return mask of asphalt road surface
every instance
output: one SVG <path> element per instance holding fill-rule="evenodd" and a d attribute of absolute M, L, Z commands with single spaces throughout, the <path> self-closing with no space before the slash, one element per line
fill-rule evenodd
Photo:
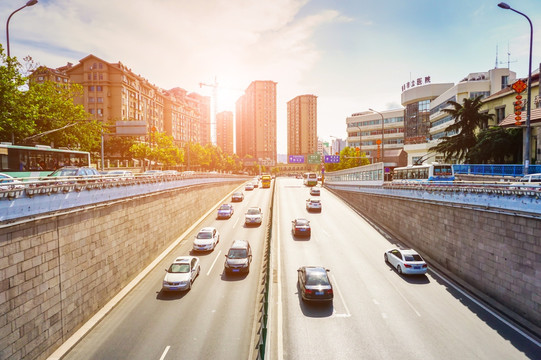
<path fill-rule="evenodd" d="M 271 316 L 270 359 L 436 359 L 541 359 L 541 347 L 490 314 L 432 270 L 425 276 L 401 276 L 383 260 L 384 252 L 395 245 L 358 214 L 325 189 L 321 189 L 322 213 L 307 213 L 304 202 L 310 197 L 308 188 L 302 185 L 302 179 L 280 178 L 276 185 L 273 242 L 275 284 L 273 293 L 274 305 Z M 319 265 L 330 269 L 329 275 L 334 287 L 334 299 L 332 304 L 307 304 L 302 301 L 297 286 L 297 269 L 304 265 Z M 303 217 L 311 221 L 312 234 L 309 239 L 295 238 L 291 232 L 291 219 Z"/>
<path fill-rule="evenodd" d="M 216 220 L 216 210 L 209 216 L 191 233 L 101 321 L 62 359 L 128 359 L 132 360 L 205 359 L 248 359 L 252 356 L 251 341 L 256 336 L 253 332 L 257 298 L 259 279 L 259 269 L 261 268 L 272 189 L 257 188 L 252 191 L 245 191 L 241 188 L 245 195 L 244 202 L 233 203 L 235 212 L 230 220 Z M 201 272 L 189 292 L 167 294 L 160 291 L 165 270 L 176 256 L 189 254 L 197 256 L 201 259 Z M 226 254 L 232 242 L 238 239 L 248 240 L 252 246 L 253 258 L 249 274 L 237 276 L 224 274 L 223 269 Z M 192 241 L 198 230 L 205 226 L 215 226 L 220 233 L 220 241 L 214 251 L 207 253 L 192 253 Z M 249 228 L 244 226 L 244 213 L 249 206 L 262 207 L 264 225 Z M 229 196 L 224 202 L 230 203 Z"/>

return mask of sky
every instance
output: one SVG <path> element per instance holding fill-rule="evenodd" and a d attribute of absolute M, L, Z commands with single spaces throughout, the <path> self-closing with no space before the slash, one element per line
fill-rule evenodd
<path fill-rule="evenodd" d="M 508 67 L 520 77 L 526 77 L 528 73 L 529 39 L 530 27 L 525 16 L 497 7 L 498 1 L 474 0 L 225 0 L 39 0 L 38 4 L 23 9 L 12 16 L 9 25 L 11 55 L 20 59 L 30 55 L 37 64 L 54 68 L 78 61 L 90 54 L 112 63 L 121 62 L 156 86 L 166 89 L 177 87 L 211 97 L 212 87 L 199 85 L 218 83 L 217 111 L 234 111 L 236 101 L 253 80 L 271 80 L 277 82 L 277 143 L 279 154 L 287 154 L 287 102 L 298 95 L 311 94 L 318 96 L 318 137 L 328 141 L 333 137 L 346 138 L 346 118 L 353 113 L 374 109 L 380 111 L 401 108 L 402 85 L 413 79 L 430 76 L 431 83 L 456 83 L 470 73 L 487 71 L 496 67 Z M 541 0 L 507 0 L 511 7 L 525 14 L 532 20 L 534 31 L 532 72 L 538 69 L 541 61 L 541 34 Z M 0 0 L 0 22 L 5 23 L 12 12 L 25 4 L 27 0 Z M 0 37 L 5 50 L 6 31 Z"/>

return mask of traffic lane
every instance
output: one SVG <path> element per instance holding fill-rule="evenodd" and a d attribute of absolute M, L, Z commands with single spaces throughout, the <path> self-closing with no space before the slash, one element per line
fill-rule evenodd
<path fill-rule="evenodd" d="M 151 359 L 160 357 L 166 347 L 170 346 L 165 358 L 173 358 L 187 354 L 224 358 L 246 358 L 249 351 L 250 330 L 253 322 L 253 313 L 258 281 L 256 272 L 252 271 L 247 277 L 229 278 L 222 277 L 224 254 L 230 246 L 227 240 L 244 230 L 243 223 L 232 226 L 232 221 L 215 220 L 216 212 L 212 213 L 173 251 L 86 337 L 69 354 L 67 358 L 130 358 Z M 165 268 L 179 255 L 190 253 L 193 239 L 200 227 L 214 225 L 221 230 L 221 239 L 214 252 L 197 254 L 201 260 L 201 273 L 194 283 L 193 289 L 186 293 L 164 295 L 160 291 Z M 254 258 L 251 266 L 260 267 L 263 253 L 263 240 L 253 243 Z M 248 229 L 252 238 L 266 235 L 262 228 Z M 206 270 L 214 263 L 214 267 L 207 277 Z M 239 329 L 238 335 L 231 331 L 232 327 Z M 227 352 L 224 351 L 223 341 L 227 342 Z M 259 201 L 265 203 L 264 195 Z M 210 297 L 208 289 L 212 289 Z M 187 334 L 183 337 L 177 334 Z"/>
<path fill-rule="evenodd" d="M 399 276 L 386 266 L 383 260 L 383 251 L 389 247 L 389 243 L 365 223 L 365 229 L 358 230 L 355 219 L 349 219 L 345 209 L 333 209 L 333 199 L 323 199 L 323 212 L 341 215 L 332 222 L 325 222 L 325 217 L 319 220 L 317 224 L 329 234 L 340 234 L 340 223 L 348 224 L 347 230 L 362 236 L 337 236 L 319 239 L 316 224 L 312 222 L 313 239 L 312 254 L 305 248 L 297 254 L 283 246 L 281 254 L 299 259 L 304 255 L 310 260 L 297 261 L 312 264 L 317 260 L 322 265 L 331 266 L 331 278 L 335 278 L 354 317 L 361 316 L 372 325 L 370 329 L 349 329 L 348 334 L 362 334 L 363 339 L 372 339 L 371 343 L 380 342 L 381 332 L 394 333 L 390 342 L 383 342 L 379 348 L 374 349 L 373 355 L 377 357 L 383 354 L 393 355 L 397 351 L 408 351 L 414 356 L 422 348 L 424 354 L 432 354 L 436 357 L 444 357 L 448 354 L 457 354 L 455 346 L 469 340 L 470 336 L 462 330 L 455 343 L 451 342 L 451 346 L 441 345 L 449 343 L 448 336 L 431 336 L 435 329 L 445 327 L 447 321 L 440 321 L 442 308 L 437 308 L 435 323 L 418 319 L 427 300 L 434 299 L 434 295 L 419 293 L 415 287 L 431 288 L 433 281 L 430 276 L 418 277 L 411 283 L 408 278 Z M 301 308 L 303 316 L 319 316 L 328 314 L 328 310 L 306 311 L 296 295 L 291 302 Z M 489 343 L 497 343 L 496 348 L 503 344 L 503 351 L 511 356 L 517 355 L 515 349 L 505 346 L 505 340 L 489 337 Z M 288 293 L 296 292 L 296 274 L 293 274 L 293 268 L 301 264 L 295 264 L 286 272 L 291 278 L 288 284 Z M 476 341 L 470 341 L 461 350 L 465 356 L 478 355 Z M 348 355 L 358 350 L 353 349 L 348 353 L 346 349 L 352 346 L 347 342 L 332 349 L 335 354 Z M 285 335 L 294 344 L 295 350 L 309 352 L 311 348 L 321 349 L 317 341 L 300 350 L 295 339 Z M 348 312 L 336 310 L 343 304 L 337 304 L 335 299 L 333 313 L 347 318 Z M 456 304 L 456 299 L 447 295 L 445 291 L 436 291 L 437 296 L 443 297 Z M 417 342 L 411 339 L 412 331 L 418 331 L 423 330 L 415 336 L 422 335 L 422 341 Z M 331 248 L 318 248 L 323 243 L 332 244 Z M 366 309 L 371 309 L 370 317 L 366 319 Z M 299 326 L 292 325 L 292 329 L 298 332 Z M 389 274 L 391 278 L 383 278 L 381 274 Z M 490 334 L 491 330 L 484 327 L 484 332 Z M 313 330 L 313 326 L 307 323 L 307 329 Z M 356 243 L 362 243 L 361 247 L 355 249 Z M 344 286 L 339 279 L 347 279 Z M 294 194 L 288 194 L 287 198 L 291 200 Z M 338 254 L 337 259 L 332 258 L 331 254 Z M 343 270 L 343 264 L 352 264 Z M 292 246 L 299 246 L 297 242 L 291 242 Z M 492 351 L 496 355 L 502 351 L 498 350 Z M 463 328 L 469 322 L 461 322 Z M 283 237 L 289 237 L 284 231 Z M 305 339 L 301 344 L 308 344 Z M 286 219 L 293 216 L 284 215 Z M 372 331 L 375 326 L 378 330 Z M 301 191 L 300 196 L 305 196 Z"/>

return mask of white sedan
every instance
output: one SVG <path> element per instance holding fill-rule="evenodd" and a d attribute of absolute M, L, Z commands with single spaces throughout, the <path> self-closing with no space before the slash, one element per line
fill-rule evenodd
<path fill-rule="evenodd" d="M 193 243 L 193 251 L 209 251 L 214 250 L 215 246 L 216 246 L 220 239 L 220 235 L 217 229 L 213 227 L 206 227 L 202 228 L 196 236 Z"/>
<path fill-rule="evenodd" d="M 262 213 L 260 208 L 258 207 L 250 207 L 247 211 L 245 215 L 245 224 L 246 226 L 254 224 L 255 225 L 261 225 L 262 221 Z"/>
<path fill-rule="evenodd" d="M 310 212 L 310 211 L 314 211 L 321 212 L 322 208 L 321 202 L 319 199 L 315 199 L 311 198 L 313 199 L 307 199 L 306 202 L 306 210 Z"/>
<path fill-rule="evenodd" d="M 162 287 L 162 291 L 179 291 L 190 290 L 195 279 L 200 274 L 200 263 L 199 258 L 191 256 L 182 256 L 176 258 L 169 268 L 165 270 L 166 274 L 163 281 Z"/>
<path fill-rule="evenodd" d="M 390 264 L 396 269 L 399 274 L 426 274 L 428 267 L 422 256 L 412 249 L 406 249 L 394 248 L 385 252 L 384 256 L 384 260 Z"/>

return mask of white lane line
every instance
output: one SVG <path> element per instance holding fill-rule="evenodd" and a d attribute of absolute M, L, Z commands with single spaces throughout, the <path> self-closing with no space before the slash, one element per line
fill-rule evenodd
<path fill-rule="evenodd" d="M 206 275 L 209 276 L 210 273 L 212 269 L 215 264 L 221 253 L 221 250 L 220 250 L 214 260 Z"/>
<path fill-rule="evenodd" d="M 379 305 L 380 303 L 375 299 L 373 299 L 373 301 L 375 305 Z"/>
<path fill-rule="evenodd" d="M 235 228 L 239 221 L 239 219 L 238 217 L 233 226 L 233 228 Z"/>
<path fill-rule="evenodd" d="M 415 308 L 408 300 L 399 290 L 392 282 L 393 281 L 389 281 L 389 283 L 393 286 L 395 290 L 402 298 L 411 309 L 415 312 L 418 317 L 421 317 L 421 315 Z"/>
<path fill-rule="evenodd" d="M 430 271 L 436 275 L 454 289 L 470 300 L 500 321 L 536 345 L 536 346 L 541 347 L 541 343 L 508 321 L 504 318 L 500 316 L 489 308 L 462 290 L 453 283 L 448 280 L 442 275 L 436 271 L 431 266 Z"/>
<path fill-rule="evenodd" d="M 334 286 L 332 287 L 336 289 L 344 307 L 346 311 L 345 314 L 336 314 L 333 316 L 338 317 L 350 317 L 351 315 L 340 290 L 338 286 L 338 284 L 333 274 L 332 276 L 331 274 L 332 280 L 334 284 Z"/>
<path fill-rule="evenodd" d="M 167 346 L 162 354 L 162 357 L 161 355 L 160 360 L 164 360 L 166 355 L 170 348 L 170 346 Z"/>
<path fill-rule="evenodd" d="M 383 319 L 387 319 L 388 317 L 386 313 L 381 313 L 381 315 Z"/>

